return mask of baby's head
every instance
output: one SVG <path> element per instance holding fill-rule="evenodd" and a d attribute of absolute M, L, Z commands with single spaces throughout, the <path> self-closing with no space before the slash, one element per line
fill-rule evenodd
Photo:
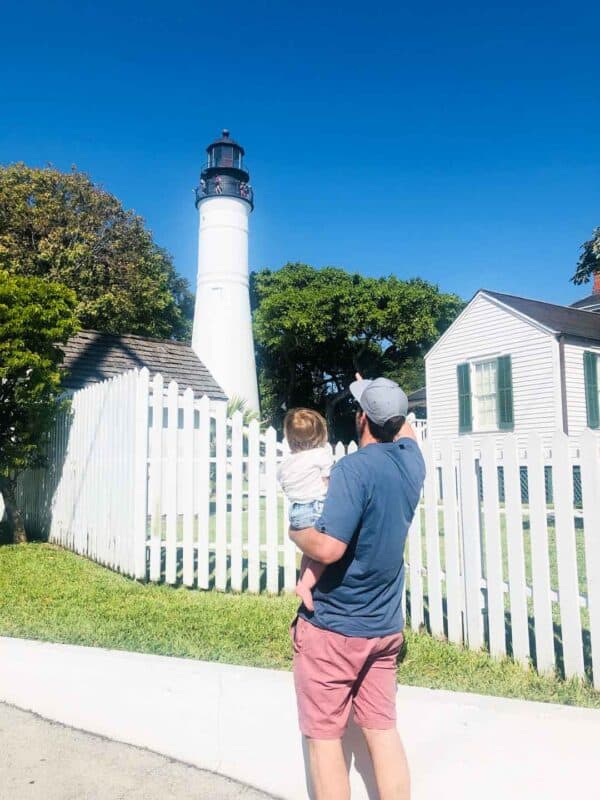
<path fill-rule="evenodd" d="M 284 434 L 292 453 L 317 448 L 326 444 L 328 439 L 328 430 L 325 418 L 315 410 L 304 408 L 297 408 L 289 411 L 284 418 Z"/>

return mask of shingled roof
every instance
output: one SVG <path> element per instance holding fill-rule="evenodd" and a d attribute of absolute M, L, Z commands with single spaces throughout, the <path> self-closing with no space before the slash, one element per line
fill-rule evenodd
<path fill-rule="evenodd" d="M 533 300 L 486 290 L 480 290 L 483 294 L 495 299 L 518 312 L 539 323 L 554 333 L 595 341 L 600 341 L 600 314 L 590 311 Z"/>
<path fill-rule="evenodd" d="M 208 370 L 188 344 L 171 340 L 151 339 L 133 335 L 112 335 L 90 330 L 82 330 L 61 347 L 66 355 L 62 366 L 66 370 L 63 385 L 69 389 L 76 390 L 93 383 L 100 382 L 132 369 L 145 367 L 149 370 L 151 379 L 156 373 L 162 374 L 166 385 L 174 379 L 182 389 L 191 387 L 197 397 L 207 395 L 210 399 L 227 400 L 226 395 Z"/>

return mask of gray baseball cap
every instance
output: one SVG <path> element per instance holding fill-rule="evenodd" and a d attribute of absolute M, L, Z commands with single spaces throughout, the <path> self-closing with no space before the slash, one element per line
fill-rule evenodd
<path fill-rule="evenodd" d="M 380 377 L 373 380 L 364 379 L 355 381 L 349 385 L 350 391 L 368 417 L 377 425 L 383 425 L 391 418 L 401 416 L 406 417 L 408 412 L 408 400 L 406 395 L 397 383 L 384 377 Z"/>

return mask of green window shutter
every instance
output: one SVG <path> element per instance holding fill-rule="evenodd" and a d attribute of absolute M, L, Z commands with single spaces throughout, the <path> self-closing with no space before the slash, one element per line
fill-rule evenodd
<path fill-rule="evenodd" d="M 585 390 L 587 417 L 587 423 L 590 428 L 596 429 L 600 427 L 600 417 L 598 387 L 598 375 L 597 362 L 598 356 L 594 353 L 585 350 L 583 355 L 584 371 Z"/>
<path fill-rule="evenodd" d="M 459 412 L 459 433 L 472 432 L 472 405 L 471 396 L 470 365 L 467 363 L 457 365 L 458 398 Z"/>
<path fill-rule="evenodd" d="M 511 356 L 502 356 L 497 359 L 497 422 L 499 430 L 512 430 L 514 426 L 513 391 Z"/>

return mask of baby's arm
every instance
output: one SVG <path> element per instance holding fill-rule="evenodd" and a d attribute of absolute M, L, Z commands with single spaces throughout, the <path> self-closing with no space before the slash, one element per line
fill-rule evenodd
<path fill-rule="evenodd" d="M 314 611 L 314 605 L 312 595 L 312 590 L 317 583 L 327 566 L 310 558 L 303 554 L 301 564 L 301 569 L 300 578 L 296 587 L 296 593 L 302 600 L 304 604 L 309 611 Z"/>
<path fill-rule="evenodd" d="M 309 591 L 312 590 L 322 575 L 326 567 L 326 565 L 309 558 L 305 554 L 302 557 L 300 572 L 300 578 L 299 582 L 303 584 Z"/>

